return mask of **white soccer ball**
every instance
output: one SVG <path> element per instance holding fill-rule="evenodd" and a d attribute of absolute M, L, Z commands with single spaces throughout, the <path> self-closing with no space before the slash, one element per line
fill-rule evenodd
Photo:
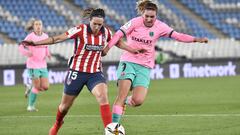
<path fill-rule="evenodd" d="M 121 124 L 117 123 L 111 123 L 107 125 L 105 129 L 105 135 L 125 135 L 125 130 L 123 126 Z"/>

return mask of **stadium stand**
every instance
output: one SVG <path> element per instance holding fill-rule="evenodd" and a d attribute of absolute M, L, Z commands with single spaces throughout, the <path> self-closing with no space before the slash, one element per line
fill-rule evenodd
<path fill-rule="evenodd" d="M 180 10 L 178 9 L 168 1 L 164 0 L 159 0 L 161 4 L 162 2 L 166 7 L 172 11 L 180 18 L 182 19 L 180 20 L 184 20 L 184 21 L 187 26 L 186 30 L 185 31 L 181 31 L 181 27 L 180 29 L 178 25 L 172 27 L 176 28 L 176 30 L 180 30 L 181 32 L 185 32 L 189 34 L 191 34 L 195 36 L 201 37 L 205 37 L 204 36 L 212 39 L 216 37 L 208 30 L 203 27 L 197 22 L 191 18 L 189 17 Z M 179 22 L 179 18 L 178 20 L 175 21 Z"/>
<path fill-rule="evenodd" d="M 6 21 L 3 19 L 1 19 L 1 32 L 5 33 L 11 38 L 17 41 L 18 42 L 22 40 L 26 35 L 26 32 L 24 31 L 24 27 L 26 23 L 32 17 L 37 18 L 43 20 L 44 25 L 49 27 L 49 26 L 54 28 L 55 27 L 61 26 L 65 26 L 67 25 L 66 20 L 63 16 L 58 15 L 55 10 L 50 9 L 47 5 L 42 3 L 38 0 L 34 1 L 22 0 L 21 1 L 17 0 L 8 1 L 4 1 L 0 1 L 1 10 L 5 10 L 10 16 L 15 17 L 17 18 L 15 22 L 11 22 L 9 19 L 10 22 Z M 25 22 L 24 24 L 20 22 Z M 21 23 L 17 23 L 17 22 L 19 22 Z"/>
<path fill-rule="evenodd" d="M 111 27 L 112 28 L 114 29 L 112 30 L 116 30 L 122 25 L 118 22 L 122 22 L 122 23 L 126 22 L 126 20 L 123 16 L 119 16 L 117 12 L 113 10 L 111 10 L 108 6 L 104 5 L 99 1 L 90 1 L 80 0 L 76 0 L 74 1 L 76 5 L 83 9 L 85 9 L 91 7 L 95 7 L 95 8 L 99 7 L 103 8 L 106 12 L 106 18 L 105 20 L 107 25 Z"/>
<path fill-rule="evenodd" d="M 193 10 L 195 13 L 199 15 L 215 27 L 217 28 L 230 37 L 237 38 L 235 39 L 240 39 L 240 29 L 239 24 L 240 16 L 239 12 L 240 6 L 239 7 L 240 3 L 238 0 L 220 0 L 216 1 L 212 0 L 205 0 L 201 2 L 202 1 L 194 0 L 180 0 L 181 2 L 189 8 Z"/>
<path fill-rule="evenodd" d="M 0 39 L 0 45 L 4 45 L 2 44 L 4 43 L 2 39 Z"/>
<path fill-rule="evenodd" d="M 227 58 L 240 57 L 240 49 L 239 45 L 240 33 L 240 16 L 239 12 L 240 4 L 239 0 L 181 0 L 176 2 L 180 3 L 187 10 L 192 10 L 191 13 L 208 22 L 211 27 L 215 27 L 220 33 L 224 33 L 228 39 L 219 39 L 218 35 L 207 28 L 196 19 L 193 18 L 188 14 L 180 9 L 177 5 L 173 3 L 174 0 L 169 1 L 163 0 L 154 0 L 159 6 L 159 13 L 158 15 L 159 19 L 165 22 L 178 31 L 201 37 L 208 37 L 210 41 L 209 45 L 189 44 L 188 45 L 174 41 L 164 40 L 159 41 L 158 46 L 165 51 L 171 51 L 177 55 L 186 57 L 188 59 L 221 58 Z M 53 1 L 45 0 L 14 0 L 8 1 L 0 0 L 0 33 L 7 36 L 16 43 L 24 39 L 26 32 L 24 28 L 28 19 L 35 17 L 42 19 L 45 26 L 45 31 L 50 35 L 55 35 L 65 31 L 71 27 L 80 23 L 83 21 L 80 13 L 85 9 L 89 7 L 100 7 L 106 10 L 106 23 L 115 31 L 128 20 L 137 15 L 135 10 L 136 0 L 102 0 L 98 1 L 86 0 L 73 0 L 69 1 L 65 0 L 57 0 Z M 24 56 L 19 55 L 16 45 L 6 45 L 3 40 L 0 39 L 0 44 L 2 44 L 0 50 L 5 52 L 1 54 L 1 60 L 0 65 L 23 64 L 25 60 Z M 71 43 L 67 43 L 59 45 L 50 46 L 50 49 L 55 56 L 66 60 L 72 55 L 72 47 Z M 103 58 L 104 61 L 118 61 L 122 51 L 114 47 L 111 51 L 108 56 Z M 49 63 L 57 63 L 60 61 L 56 58 Z M 10 53 L 4 53 L 8 50 Z"/>
<path fill-rule="evenodd" d="M 15 39 L 18 41 L 20 41 L 26 36 L 26 32 L 25 32 L 23 27 L 19 26 L 17 26 L 14 22 L 10 22 L 2 19 L 0 21 L 0 28 L 1 32 L 6 33 L 10 38 Z"/>

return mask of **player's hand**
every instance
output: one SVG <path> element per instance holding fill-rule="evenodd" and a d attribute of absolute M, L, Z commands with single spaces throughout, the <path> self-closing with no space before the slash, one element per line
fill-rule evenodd
<path fill-rule="evenodd" d="M 33 41 L 29 41 L 25 40 L 26 41 L 22 41 L 20 44 L 24 46 L 35 46 L 34 42 Z"/>
<path fill-rule="evenodd" d="M 49 55 L 47 57 L 50 61 L 52 57 L 53 56 Z"/>
<path fill-rule="evenodd" d="M 108 46 L 106 47 L 102 50 L 101 56 L 106 56 L 108 52 L 110 49 Z"/>
<path fill-rule="evenodd" d="M 27 57 L 32 57 L 33 55 L 33 53 L 31 52 L 27 52 L 26 56 L 27 54 Z"/>
<path fill-rule="evenodd" d="M 208 39 L 204 37 L 205 38 L 195 38 L 195 42 L 204 43 L 208 43 Z"/>
<path fill-rule="evenodd" d="M 148 50 L 142 49 L 138 49 L 140 50 L 134 50 L 134 52 L 132 53 L 137 54 L 144 53 Z"/>

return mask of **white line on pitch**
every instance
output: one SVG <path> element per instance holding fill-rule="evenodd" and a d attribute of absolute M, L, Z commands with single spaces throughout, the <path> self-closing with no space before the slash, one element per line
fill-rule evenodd
<path fill-rule="evenodd" d="M 172 114 L 166 115 L 162 114 L 164 115 L 124 115 L 124 117 L 240 117 L 240 114 Z M 40 116 L 42 115 L 36 116 L 24 116 L 18 115 L 20 116 L 0 116 L 0 118 L 48 118 L 57 117 L 55 116 Z M 77 117 L 81 118 L 82 116 L 82 118 L 87 117 L 85 118 L 89 117 L 92 118 L 97 117 L 101 117 L 98 115 L 68 115 L 65 117 L 75 118 L 79 118 Z"/>

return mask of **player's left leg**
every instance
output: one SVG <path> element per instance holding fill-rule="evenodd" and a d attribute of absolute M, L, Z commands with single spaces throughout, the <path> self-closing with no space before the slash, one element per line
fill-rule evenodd
<path fill-rule="evenodd" d="M 40 70 L 41 76 L 40 81 L 41 83 L 40 84 L 41 90 L 45 91 L 48 90 L 49 86 L 48 73 L 48 72 L 47 68 L 43 68 L 41 69 Z"/>
<path fill-rule="evenodd" d="M 148 92 L 148 88 L 150 83 L 150 69 L 136 64 L 135 66 L 136 72 L 136 76 L 133 82 L 132 83 L 132 96 L 127 97 L 127 98 L 125 102 L 127 105 L 135 107 L 138 106 L 140 106 L 144 101 Z"/>
<path fill-rule="evenodd" d="M 142 105 L 145 99 L 148 92 L 148 91 L 145 87 L 141 86 L 136 86 L 138 87 L 134 87 L 132 91 L 133 91 L 131 96 L 128 96 L 126 100 L 126 104 L 130 106 L 135 107 Z"/>
<path fill-rule="evenodd" d="M 29 94 L 28 103 L 28 105 L 27 110 L 31 112 L 33 111 L 37 111 L 37 108 L 36 110 L 35 105 L 37 98 L 37 96 L 39 92 L 38 88 L 40 88 L 40 79 L 38 78 L 33 78 L 32 81 L 33 86 Z"/>
<path fill-rule="evenodd" d="M 41 90 L 45 91 L 49 89 L 49 83 L 48 78 L 40 78 L 40 84 Z"/>
<path fill-rule="evenodd" d="M 95 97 L 100 106 L 100 110 L 101 116 L 103 123 L 104 127 L 105 127 L 110 123 L 112 122 L 112 119 L 110 107 L 108 97 L 108 92 L 105 78 L 104 78 L 102 73 L 101 72 L 99 73 L 95 73 L 89 77 L 89 79 L 87 83 L 87 86 L 88 88 Z"/>

